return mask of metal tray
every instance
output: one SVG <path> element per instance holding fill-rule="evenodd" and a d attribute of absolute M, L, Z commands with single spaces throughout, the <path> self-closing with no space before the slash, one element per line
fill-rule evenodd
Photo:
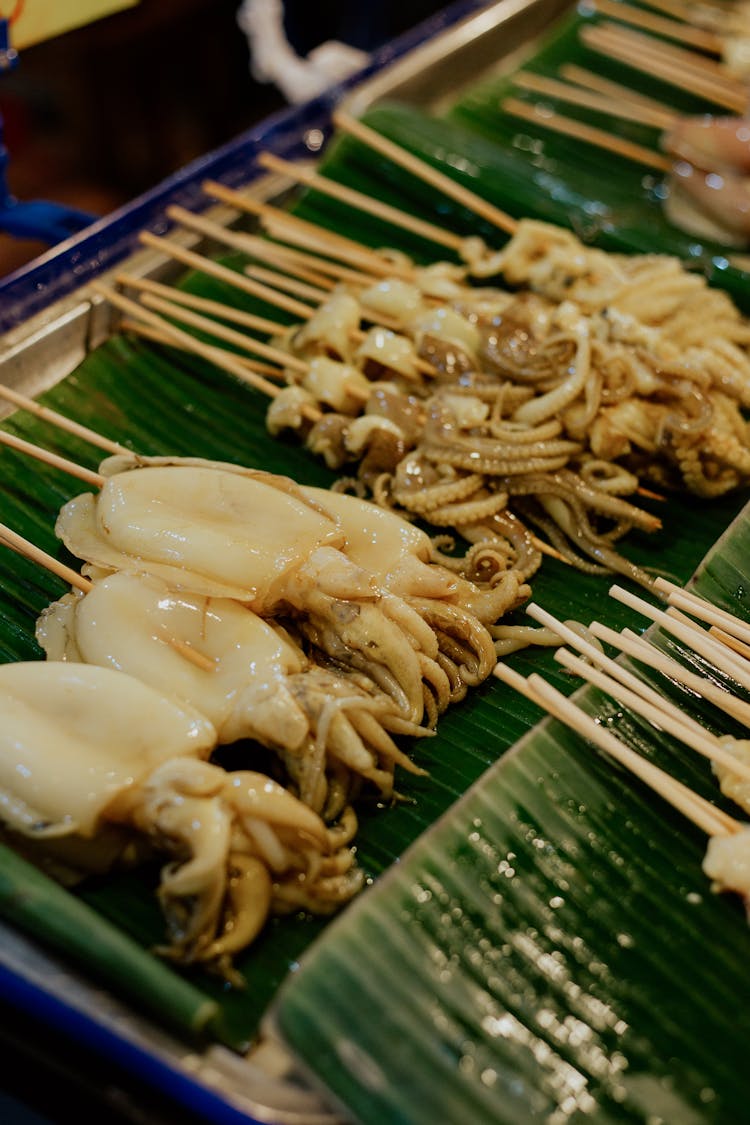
<path fill-rule="evenodd" d="M 536 37 L 570 5 L 559 0 L 505 0 L 489 5 L 472 0 L 461 0 L 373 55 L 366 70 L 311 102 L 272 117 L 224 147 L 200 159 L 140 198 L 0 282 L 0 381 L 32 397 L 71 374 L 89 352 L 115 331 L 118 318 L 89 291 L 90 281 L 112 279 L 117 271 L 169 280 L 182 269 L 155 252 L 138 248 L 138 231 L 148 229 L 161 234 L 170 226 L 164 211 L 170 203 L 205 211 L 205 197 L 200 185 L 207 176 L 242 188 L 257 198 L 280 204 L 291 188 L 280 176 L 259 175 L 253 161 L 266 148 L 290 159 L 312 160 L 331 132 L 331 111 L 338 104 L 357 114 L 379 98 L 394 97 L 434 109 L 483 72 L 510 64 L 513 53 L 531 50 Z M 4 1000 L 80 1044 L 83 1053 L 100 1053 L 191 1111 L 220 1124 L 243 1125 L 254 1122 L 278 1125 L 337 1125 L 343 1118 L 298 1078 L 292 1061 L 278 1044 L 263 1042 L 245 1060 L 218 1046 L 197 1054 L 30 939 L 0 922 L 0 987 Z M 214 220 L 230 226 L 239 214 L 226 206 L 206 210 Z M 209 254 L 214 248 L 202 238 L 185 233 L 185 244 Z M 0 418 L 12 408 L 1 406 Z"/>

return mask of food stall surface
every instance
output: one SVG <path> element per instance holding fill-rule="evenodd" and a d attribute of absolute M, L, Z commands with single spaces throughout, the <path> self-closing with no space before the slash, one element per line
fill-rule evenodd
<path fill-rule="evenodd" d="M 358 849 L 377 879 L 300 957 L 263 1017 L 261 1047 L 245 1061 L 222 1045 L 193 1050 L 9 926 L 3 933 L 4 996 L 22 1024 L 36 1014 L 54 1037 L 66 1034 L 103 1061 L 107 1103 L 128 1117 L 170 1122 L 175 1109 L 216 1121 L 316 1125 L 337 1121 L 476 1122 L 587 1118 L 712 1121 L 732 1111 L 738 1092 L 725 1063 L 737 1044 L 727 1033 L 722 1006 L 701 1003 L 717 984 L 712 965 L 692 957 L 709 933 L 730 979 L 742 971 L 747 928 L 739 912 L 709 893 L 700 865 L 703 836 L 549 720 L 542 723 L 493 682 L 441 720 L 429 781 L 418 777 L 409 791 L 414 799 L 390 810 L 384 838 L 378 813 L 364 814 Z M 124 263 L 141 278 L 174 277 L 158 254 L 136 251 L 139 231 L 166 232 L 168 204 L 204 210 L 203 180 L 247 187 L 257 200 L 284 203 L 294 192 L 283 176 L 252 178 L 247 169 L 261 150 L 308 162 L 331 134 L 331 110 L 342 105 L 356 114 L 394 95 L 419 108 L 443 107 L 534 40 L 566 5 L 503 3 L 458 4 L 374 57 L 369 72 L 316 100 L 277 117 L 185 169 L 135 203 L 1 284 L 5 336 L 4 382 L 33 393 L 58 386 L 72 370 L 89 421 L 96 422 L 96 403 L 86 402 L 93 360 L 110 379 L 124 363 L 139 371 L 137 346 L 116 332 L 117 320 L 88 282 L 113 278 Z M 636 533 L 632 549 L 641 571 L 659 565 L 685 584 L 698 569 L 698 588 L 725 604 L 746 603 L 744 496 L 734 494 L 709 503 L 678 496 L 671 500 L 661 548 Z M 197 445 L 176 433 L 177 453 L 241 460 L 249 447 L 261 451 L 264 467 L 315 485 L 332 477 L 291 442 L 280 447 L 261 437 L 263 421 L 240 412 L 249 399 L 228 379 L 217 381 L 223 402 Z M 626 707 L 606 705 L 586 688 L 578 696 L 599 727 L 615 726 L 710 800 L 714 779 L 658 735 L 647 734 Z M 586 620 L 608 603 L 602 583 L 574 582 L 560 558 L 546 565 L 541 597 L 569 617 Z M 161 452 L 170 420 L 154 417 L 152 376 L 143 366 L 143 408 L 128 435 L 138 449 Z M 697 1004 L 711 1033 L 707 1045 L 688 1032 Z M 204 380 L 183 406 L 186 418 L 208 398 L 209 382 Z M 533 656 L 514 666 L 553 674 L 554 661 Z M 214 207 L 210 217 L 229 226 L 239 221 L 232 208 Z M 688 964 L 698 985 L 690 990 L 673 988 Z M 631 625 L 633 617 L 614 608 L 606 620 Z M 145 1088 L 122 1096 L 130 1075 Z M 644 505 L 658 512 L 661 500 L 651 492 Z M 571 678 L 557 669 L 557 683 L 570 691 Z M 184 371 L 169 395 L 180 397 Z"/>

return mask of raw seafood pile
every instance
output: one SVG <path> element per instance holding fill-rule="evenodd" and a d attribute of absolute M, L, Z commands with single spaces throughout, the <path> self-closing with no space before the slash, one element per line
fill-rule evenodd
<path fill-rule="evenodd" d="M 385 278 L 364 286 L 340 285 L 303 325 L 286 330 L 276 341 L 308 366 L 306 372 L 287 368 L 288 387 L 270 404 L 267 424 L 273 433 L 294 429 L 332 468 L 356 467 L 357 486 L 378 503 L 459 534 L 473 546 L 466 560 L 441 560 L 474 578 L 512 566 L 529 579 L 541 561 L 533 531 L 540 531 L 568 561 L 586 571 L 620 571 L 647 585 L 650 579 L 624 559 L 614 545 L 632 526 L 653 532 L 660 521 L 630 501 L 644 479 L 664 488 L 685 488 L 702 497 L 716 496 L 750 481 L 750 444 L 742 409 L 750 405 L 750 328 L 726 294 L 708 288 L 703 278 L 666 256 L 621 256 L 586 247 L 571 233 L 542 223 L 522 220 L 506 247 L 494 255 L 467 243 L 473 274 L 502 277 L 508 289 L 470 286 L 465 268 L 439 263 L 421 270 L 399 256 L 400 273 L 411 267 L 413 279 Z M 312 423 L 302 408 L 317 407 L 323 415 Z M 387 322 L 362 334 L 361 321 Z"/>
<path fill-rule="evenodd" d="M 496 660 L 491 628 L 530 593 L 517 574 L 508 570 L 493 587 L 482 589 L 431 561 L 430 539 L 398 516 L 351 497 L 298 486 L 290 479 L 229 464 L 191 459 L 115 457 L 103 462 L 104 486 L 74 498 L 61 509 L 56 533 L 84 563 L 91 588 L 69 593 L 42 613 L 36 633 L 50 663 L 28 666 L 23 676 L 77 685 L 45 694 L 49 714 L 43 733 L 21 714 L 17 733 L 10 729 L 0 754 L 5 789 L 17 795 L 2 815 L 8 825 L 55 851 L 58 836 L 76 836 L 76 850 L 66 838 L 67 861 L 86 870 L 113 824 L 169 853 L 159 891 L 169 928 L 168 955 L 185 962 L 205 961 L 232 979 L 232 957 L 256 937 L 269 913 L 301 910 L 329 913 L 363 886 L 351 844 L 358 825 L 352 803 L 369 791 L 378 800 L 393 800 L 395 767 L 423 773 L 395 743 L 394 735 L 428 736 L 441 713 L 489 675 Z M 64 690 L 74 694 L 75 721 L 65 736 L 65 758 L 72 754 L 70 786 L 55 795 L 35 786 L 42 758 L 52 752 L 56 721 L 67 731 L 67 712 L 58 710 Z M 151 707 L 191 718 L 185 735 L 152 738 L 122 717 L 140 691 L 150 693 Z M 258 772 L 257 750 L 248 745 L 246 769 L 228 772 L 206 760 L 216 747 L 248 738 L 271 754 L 270 774 Z M 122 683 L 122 703 L 110 708 L 118 735 L 99 734 L 100 716 Z M 11 781 L 21 744 L 30 781 L 22 793 Z M 84 732 L 88 749 L 80 763 L 71 749 Z M 84 781 L 90 771 L 111 778 L 101 789 Z M 82 792 L 95 799 L 89 816 L 79 813 Z M 90 718 L 86 720 L 85 683 L 92 682 Z"/>

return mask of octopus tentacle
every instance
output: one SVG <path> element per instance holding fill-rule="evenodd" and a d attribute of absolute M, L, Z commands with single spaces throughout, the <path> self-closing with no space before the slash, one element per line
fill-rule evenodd
<path fill-rule="evenodd" d="M 208 945 L 200 950 L 196 958 L 201 961 L 214 963 L 222 976 L 239 987 L 245 982 L 232 968 L 232 955 L 250 945 L 262 930 L 271 909 L 272 899 L 272 880 L 266 865 L 256 857 L 231 853 L 229 857 L 225 908 L 222 928 Z"/>
<path fill-rule="evenodd" d="M 420 514 L 428 514 L 443 505 L 460 501 L 472 496 L 483 484 L 483 476 L 473 473 L 442 480 L 434 484 L 424 484 L 420 482 L 418 488 L 409 485 L 407 474 L 411 471 L 409 459 L 405 459 L 397 470 L 391 486 L 391 495 L 394 501 L 411 511 Z"/>
<path fill-rule="evenodd" d="M 427 517 L 434 526 L 453 526 L 460 532 L 462 524 L 475 523 L 489 518 L 506 507 L 508 498 L 508 494 L 504 492 L 497 492 L 488 494 L 484 488 L 479 497 L 468 500 L 460 504 L 447 504 L 429 511 Z"/>

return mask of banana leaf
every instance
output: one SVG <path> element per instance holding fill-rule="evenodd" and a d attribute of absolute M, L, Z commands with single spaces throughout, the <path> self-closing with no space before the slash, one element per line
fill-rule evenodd
<path fill-rule="evenodd" d="M 509 1125 L 555 1121 L 720 1123 L 746 1117 L 745 1058 L 750 1026 L 744 986 L 750 933 L 739 897 L 714 895 L 700 868 L 706 842 L 704 834 L 611 759 L 557 721 L 546 719 L 485 773 L 469 792 L 307 953 L 298 971 L 281 989 L 268 1023 L 342 1105 L 361 1123 Z M 718 792 L 706 761 L 589 686 L 577 693 L 576 702 L 631 747 L 737 816 Z M 697 591 L 748 619 L 750 512 L 746 511 L 710 556 L 696 582 Z M 741 732 L 720 712 L 686 691 L 672 688 L 679 704 L 712 731 Z M 692 665 L 696 659 L 662 636 L 659 645 Z"/>

